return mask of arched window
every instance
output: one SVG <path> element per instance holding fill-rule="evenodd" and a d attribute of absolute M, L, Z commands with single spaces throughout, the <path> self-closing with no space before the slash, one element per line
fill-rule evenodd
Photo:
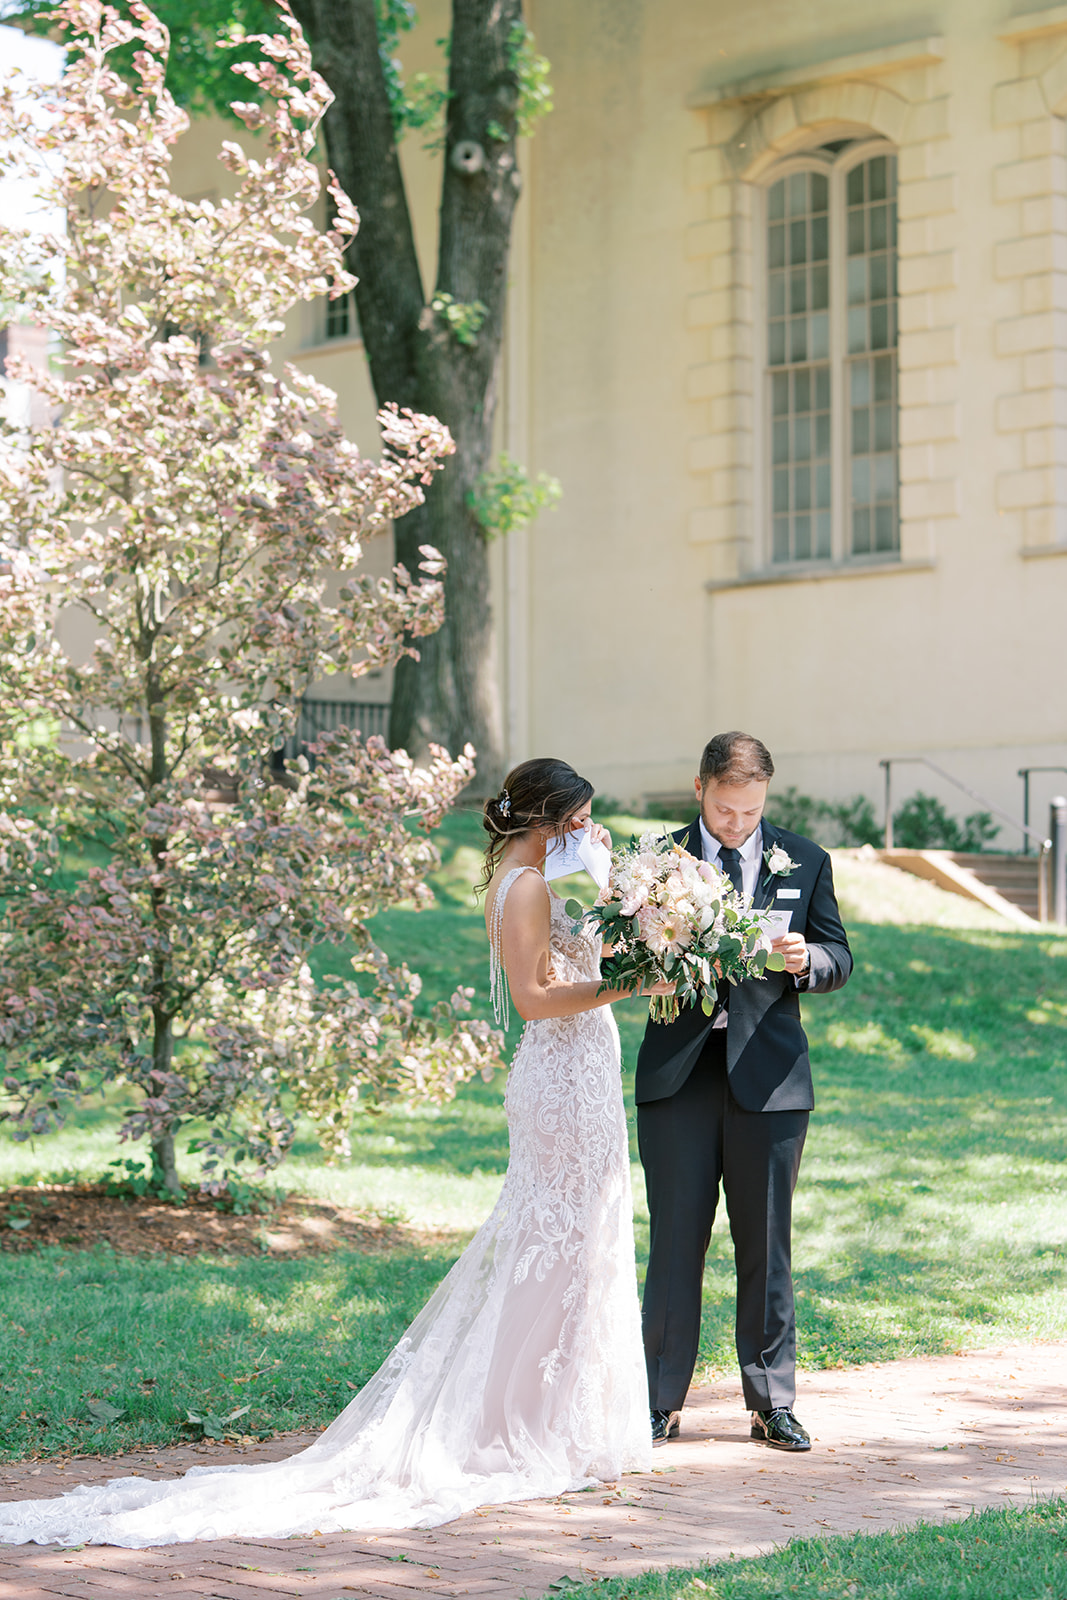
<path fill-rule="evenodd" d="M 769 560 L 773 564 L 895 556 L 899 552 L 896 267 L 896 160 L 891 148 L 881 142 L 844 140 L 807 153 L 776 169 L 765 192 L 764 228 L 766 284 L 765 350 Z"/>

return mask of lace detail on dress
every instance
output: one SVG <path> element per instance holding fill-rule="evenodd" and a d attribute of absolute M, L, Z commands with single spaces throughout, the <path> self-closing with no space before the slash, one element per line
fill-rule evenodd
<path fill-rule="evenodd" d="M 651 1448 L 634 1263 L 629 1159 L 615 1022 L 607 1005 L 572 1017 L 529 1022 L 512 1063 L 505 1099 L 511 1148 L 507 1174 L 493 1212 L 373 1378 L 308 1450 L 275 1464 L 196 1468 L 179 1480 L 122 1479 L 48 1500 L 0 1503 L 0 1542 L 98 1543 L 140 1547 L 202 1539 L 276 1536 L 328 1531 L 434 1526 L 481 1505 L 555 1495 L 650 1466 Z M 594 936 L 573 928 L 560 900 L 551 896 L 551 953 L 554 972 L 564 982 L 598 977 L 600 948 Z"/>

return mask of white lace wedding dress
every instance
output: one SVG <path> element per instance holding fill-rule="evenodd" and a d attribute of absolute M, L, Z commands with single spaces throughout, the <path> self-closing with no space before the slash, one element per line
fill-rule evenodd
<path fill-rule="evenodd" d="M 609 1008 L 527 1024 L 511 1068 L 506 1096 L 511 1151 L 504 1185 L 493 1212 L 376 1374 L 310 1448 L 277 1463 L 195 1468 L 178 1480 L 120 1479 L 46 1500 L 0 1503 L 0 1542 L 102 1543 L 135 1548 L 186 1541 L 363 1529 L 431 1527 L 482 1505 L 555 1495 L 649 1466 L 651 1445 L 634 1264 L 628 1145 L 620 1082 L 618 1035 Z M 573 929 L 560 901 L 552 895 L 551 954 L 556 977 L 567 982 L 598 976 L 598 944 Z M 521 868 L 508 873 L 500 885 L 496 912 L 517 876 Z"/>

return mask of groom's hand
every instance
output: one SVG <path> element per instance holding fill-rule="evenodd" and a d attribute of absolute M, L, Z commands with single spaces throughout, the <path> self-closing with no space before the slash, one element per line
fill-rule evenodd
<path fill-rule="evenodd" d="M 780 936 L 772 941 L 772 949 L 785 957 L 785 970 L 796 977 L 805 974 L 810 965 L 809 950 L 803 935 L 790 932 Z"/>

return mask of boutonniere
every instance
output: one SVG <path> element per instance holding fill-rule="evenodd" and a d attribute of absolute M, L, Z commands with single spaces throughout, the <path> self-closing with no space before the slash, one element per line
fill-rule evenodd
<path fill-rule="evenodd" d="M 797 870 L 799 863 L 794 862 L 780 845 L 776 845 L 762 853 L 768 875 L 765 882 L 769 882 L 771 877 L 785 877 Z"/>

